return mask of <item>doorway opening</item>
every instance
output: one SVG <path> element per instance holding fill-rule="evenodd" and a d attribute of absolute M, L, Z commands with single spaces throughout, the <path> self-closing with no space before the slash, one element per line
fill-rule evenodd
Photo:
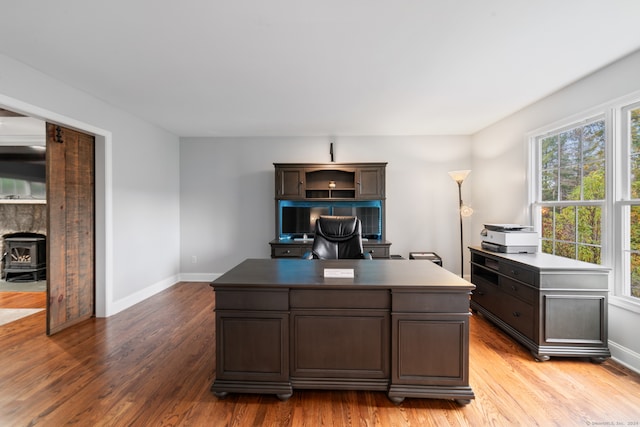
<path fill-rule="evenodd" d="M 111 133 L 79 121 L 19 101 L 0 94 L 0 109 L 5 109 L 42 121 L 44 127 L 44 122 L 56 123 L 94 136 L 95 143 L 95 181 L 94 185 L 95 193 L 95 274 L 94 286 L 95 304 L 95 314 L 99 317 L 105 317 L 109 315 L 109 297 L 112 293 L 111 277 L 107 273 L 111 264 L 111 239 L 109 230 L 111 230 L 111 184 L 110 171 Z M 0 145 L 2 145 L 2 139 L 0 135 Z"/>

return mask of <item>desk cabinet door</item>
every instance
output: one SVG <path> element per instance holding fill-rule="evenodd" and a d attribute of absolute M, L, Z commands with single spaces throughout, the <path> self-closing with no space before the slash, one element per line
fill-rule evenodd
<path fill-rule="evenodd" d="M 385 311 L 349 310 L 297 310 L 292 312 L 292 325 L 291 330 L 293 343 L 291 364 L 293 377 L 320 378 L 388 379 L 389 341 L 389 313 Z"/>
<path fill-rule="evenodd" d="M 393 335 L 392 358 L 392 383 L 410 385 L 434 385 L 463 386 L 468 384 L 468 358 L 469 344 L 468 339 L 469 329 L 468 316 L 461 315 L 423 314 L 408 313 L 406 314 L 394 314 L 392 326 Z"/>
<path fill-rule="evenodd" d="M 220 311 L 216 313 L 217 370 L 216 375 L 218 379 L 225 380 L 254 381 L 288 381 L 289 373 L 289 359 L 288 355 L 289 343 L 288 324 L 290 316 L 286 313 L 262 312 L 244 312 Z"/>

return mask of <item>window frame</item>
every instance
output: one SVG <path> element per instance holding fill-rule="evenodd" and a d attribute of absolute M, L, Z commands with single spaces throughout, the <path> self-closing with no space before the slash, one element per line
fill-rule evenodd
<path fill-rule="evenodd" d="M 640 312 L 640 297 L 634 297 L 627 294 L 627 289 L 630 285 L 626 278 L 630 278 L 630 258 L 625 254 L 631 250 L 628 244 L 631 227 L 629 220 L 629 211 L 632 206 L 640 206 L 640 198 L 632 198 L 630 181 L 631 169 L 630 155 L 631 137 L 629 130 L 629 112 L 640 108 L 640 93 L 627 98 L 618 104 L 614 111 L 616 115 L 616 125 L 618 132 L 618 149 L 615 157 L 619 172 L 616 176 L 616 191 L 614 203 L 615 216 L 617 220 L 615 225 L 616 243 L 615 261 L 612 267 L 620 274 L 614 274 L 614 285 L 611 299 L 621 305 Z"/>
<path fill-rule="evenodd" d="M 591 123 L 602 120 L 605 127 L 605 176 L 610 177 L 611 172 L 610 167 L 610 129 L 611 117 L 603 108 L 596 109 L 562 120 L 528 133 L 527 137 L 529 146 L 529 199 L 530 217 L 535 230 L 541 234 L 537 250 L 541 251 L 542 241 L 542 209 L 546 207 L 572 207 L 595 206 L 600 207 L 602 216 L 600 249 L 601 253 L 601 265 L 606 266 L 610 265 L 608 254 L 610 232 L 606 226 L 608 217 L 608 205 L 607 201 L 611 198 L 612 190 L 609 185 L 610 179 L 605 180 L 605 198 L 601 200 L 568 200 L 542 201 L 542 185 L 540 165 L 542 157 L 541 145 L 539 141 L 548 136 L 558 134 Z"/>

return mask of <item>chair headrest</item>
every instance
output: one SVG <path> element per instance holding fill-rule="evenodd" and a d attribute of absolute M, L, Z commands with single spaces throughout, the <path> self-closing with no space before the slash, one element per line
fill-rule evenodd
<path fill-rule="evenodd" d="M 316 232 L 329 237 L 341 237 L 350 236 L 359 231 L 359 221 L 357 217 L 347 216 L 320 216 L 317 221 Z"/>

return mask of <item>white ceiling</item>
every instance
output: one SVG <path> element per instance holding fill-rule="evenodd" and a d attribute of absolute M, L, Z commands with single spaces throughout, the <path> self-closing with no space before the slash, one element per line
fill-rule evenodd
<path fill-rule="evenodd" d="M 343 0 L 113 0 L 105 1 L 67 0 L 3 1 L 0 17 L 0 52 L 180 136 L 395 135 L 470 134 L 640 48 L 640 0 Z"/>

